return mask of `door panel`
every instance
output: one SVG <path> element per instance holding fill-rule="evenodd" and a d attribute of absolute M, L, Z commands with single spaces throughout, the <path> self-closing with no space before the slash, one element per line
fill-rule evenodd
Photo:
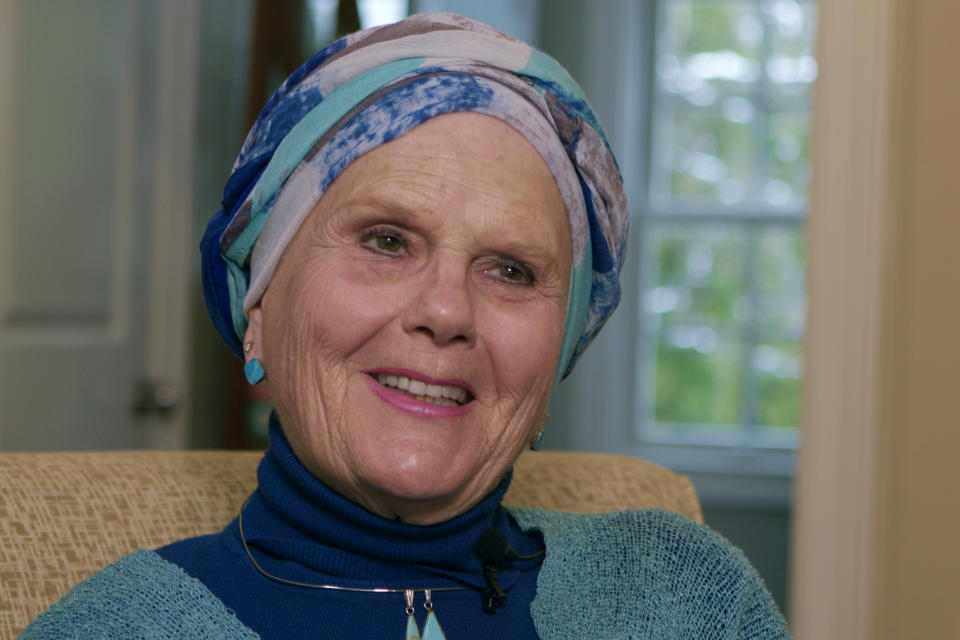
<path fill-rule="evenodd" d="M 110 299 L 117 294 L 111 282 L 115 252 L 130 239 L 118 235 L 117 218 L 131 216 L 129 202 L 118 202 L 118 184 L 129 181 L 128 163 L 118 162 L 129 157 L 134 138 L 120 113 L 129 110 L 134 94 L 123 71 L 126 61 L 137 59 L 128 48 L 133 39 L 124 36 L 135 25 L 134 3 L 57 3 L 53 12 L 50 2 L 20 2 L 14 74 L 12 139 L 13 223 L 11 265 L 12 292 L 4 321 L 8 329 L 54 333 L 60 328 L 82 328 L 103 332 L 111 324 Z"/>
<path fill-rule="evenodd" d="M 196 50 L 168 36 L 188 37 L 197 30 L 176 28 L 186 2 L 107 0 L 64 2 L 49 0 L 0 0 L 0 19 L 7 19 L 0 49 L 0 301 L 0 450 L 138 448 L 158 444 L 175 447 L 182 439 L 184 407 L 165 416 L 135 415 L 130 409 L 138 380 L 161 376 L 176 387 L 184 388 L 186 291 L 170 291 L 169 282 L 182 282 L 192 244 L 167 230 L 189 228 L 190 200 L 168 196 L 168 190 L 191 193 L 192 128 L 168 126 L 192 117 L 194 96 L 190 73 L 185 73 L 186 90 L 178 91 L 178 66 L 196 64 L 182 53 Z M 166 305 L 156 305 L 150 296 L 164 290 Z M 150 352 L 165 352 L 160 372 Z"/>

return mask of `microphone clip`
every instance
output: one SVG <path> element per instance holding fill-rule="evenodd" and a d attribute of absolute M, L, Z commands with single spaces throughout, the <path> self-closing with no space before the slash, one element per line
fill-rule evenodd
<path fill-rule="evenodd" d="M 506 605 L 507 597 L 505 593 L 498 583 L 498 568 L 496 560 L 490 560 L 483 563 L 483 572 L 487 585 L 481 592 L 483 608 L 486 613 L 495 613 L 497 609 Z"/>
<path fill-rule="evenodd" d="M 488 527 L 474 545 L 474 552 L 481 564 L 484 578 L 487 586 L 481 592 L 483 608 L 486 613 L 494 613 L 496 609 L 505 606 L 507 599 L 506 594 L 498 583 L 498 575 L 501 560 L 507 555 L 507 550 L 510 548 L 505 535 L 500 530 Z"/>

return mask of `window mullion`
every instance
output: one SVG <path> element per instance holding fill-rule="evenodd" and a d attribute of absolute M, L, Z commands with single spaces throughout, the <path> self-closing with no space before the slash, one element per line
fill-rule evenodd
<path fill-rule="evenodd" d="M 657 0 L 648 0 L 642 3 L 640 31 L 647 46 L 644 52 L 644 59 L 639 66 L 642 76 L 637 83 L 642 92 L 643 115 L 644 121 L 639 130 L 639 143 L 641 147 L 638 187 L 640 211 L 632 220 L 632 248 L 638 251 L 638 285 L 640 294 L 636 297 L 635 328 L 636 361 L 640 366 L 634 366 L 635 418 L 639 423 L 632 426 L 631 440 L 638 437 L 642 440 L 647 433 L 654 417 L 654 399 L 652 393 L 655 380 L 647 378 L 648 372 L 655 369 L 656 347 L 656 336 L 647 325 L 648 319 L 645 313 L 643 292 L 647 291 L 659 276 L 656 261 L 651 259 L 653 252 L 650 241 L 656 222 L 644 215 L 649 209 L 650 195 L 653 113 L 654 96 L 656 95 L 655 64 L 657 40 L 656 36 L 660 18 Z M 650 366 L 652 357 L 654 366 Z"/>
<path fill-rule="evenodd" d="M 743 265 L 743 276 L 745 284 L 747 313 L 741 329 L 741 379 L 742 383 L 741 402 L 743 441 L 748 442 L 755 437 L 759 424 L 757 379 L 753 365 L 753 357 L 758 341 L 758 332 L 757 320 L 759 313 L 759 298 L 756 274 L 758 263 L 758 247 L 759 225 L 754 224 L 746 228 L 746 250 Z"/>

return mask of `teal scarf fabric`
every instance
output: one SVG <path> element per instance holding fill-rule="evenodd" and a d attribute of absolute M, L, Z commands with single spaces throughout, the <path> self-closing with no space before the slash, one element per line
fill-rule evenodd
<path fill-rule="evenodd" d="M 673 513 L 655 510 L 584 515 L 515 508 L 509 510 L 523 528 L 543 533 L 547 551 L 530 614 L 542 640 L 618 639 L 779 640 L 790 638 L 788 628 L 760 579 L 741 552 L 716 533 Z M 120 560 L 72 589 L 63 599 L 35 620 L 20 636 L 23 640 L 100 638 L 104 640 L 138 638 L 149 640 L 195 638 L 205 640 L 258 638 L 254 632 L 244 627 L 201 583 L 150 551 L 138 551 Z M 449 640 L 470 635 L 468 630 L 445 629 Z"/>

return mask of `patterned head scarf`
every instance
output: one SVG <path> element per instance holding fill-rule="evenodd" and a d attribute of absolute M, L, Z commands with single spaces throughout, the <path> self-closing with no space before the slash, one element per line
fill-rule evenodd
<path fill-rule="evenodd" d="M 544 159 L 553 174 L 566 208 L 571 231 L 573 272 L 564 334 L 556 380 L 567 376 L 579 356 L 615 308 L 620 298 L 619 272 L 624 260 L 628 218 L 621 176 L 602 131 L 580 88 L 557 62 L 545 54 L 482 23 L 455 14 L 420 14 L 390 25 L 360 31 L 328 45 L 289 77 L 269 100 L 245 140 L 226 186 L 221 210 L 210 220 L 201 245 L 205 302 L 218 332 L 239 356 L 247 323 L 246 312 L 260 300 L 287 245 L 329 185 L 352 161 L 435 116 L 455 112 L 477 112 L 496 117 L 520 132 Z"/>

